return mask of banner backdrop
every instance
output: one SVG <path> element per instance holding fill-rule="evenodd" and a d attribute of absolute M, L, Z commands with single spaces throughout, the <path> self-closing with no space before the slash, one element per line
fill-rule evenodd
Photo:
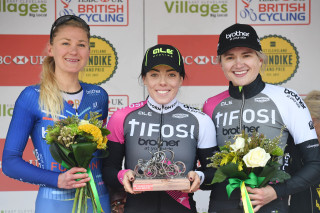
<path fill-rule="evenodd" d="M 51 26 L 55 19 L 66 14 L 74 14 L 82 18 L 90 25 L 92 37 L 90 41 L 91 53 L 87 67 L 79 75 L 81 81 L 101 85 L 110 94 L 109 116 L 117 110 L 146 98 L 147 92 L 139 78 L 143 56 L 146 49 L 158 43 L 172 44 L 180 50 L 184 59 L 187 76 L 178 95 L 180 101 L 194 107 L 201 108 L 206 99 L 226 89 L 228 84 L 216 60 L 217 41 L 222 30 L 235 23 L 245 23 L 254 26 L 261 40 L 263 51 L 268 55 L 269 63 L 267 69 L 262 75 L 266 82 L 294 89 L 302 96 L 315 89 L 320 89 L 318 83 L 320 75 L 317 70 L 317 61 L 320 57 L 320 45 L 318 41 L 320 30 L 320 1 L 315 0 L 154 0 L 0 0 L 0 163 L 0 212 L 33 212 L 38 186 L 32 185 L 8 178 L 2 172 L 2 152 L 6 135 L 12 115 L 15 102 L 20 93 L 26 86 L 39 82 L 39 75 L 43 61 L 46 56 L 46 49 Z M 207 212 L 209 192 L 199 191 L 195 193 L 198 211 L 202 213 Z M 23 159 L 37 166 L 37 161 L 33 154 L 33 143 L 29 140 Z"/>

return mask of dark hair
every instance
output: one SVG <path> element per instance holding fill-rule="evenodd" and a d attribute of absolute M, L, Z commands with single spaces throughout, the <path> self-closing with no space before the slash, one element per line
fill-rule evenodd
<path fill-rule="evenodd" d="M 66 16 L 62 16 L 57 19 L 56 20 L 53 24 L 51 28 L 50 35 L 50 43 L 52 44 L 54 38 L 56 33 L 62 25 L 63 26 L 73 26 L 81 28 L 87 32 L 88 41 L 90 38 L 90 28 L 89 26 L 84 20 L 77 16 L 73 15 L 64 15 Z"/>

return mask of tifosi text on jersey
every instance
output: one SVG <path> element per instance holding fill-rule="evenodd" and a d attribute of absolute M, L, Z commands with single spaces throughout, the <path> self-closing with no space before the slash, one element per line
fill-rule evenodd
<path fill-rule="evenodd" d="M 261 123 L 266 123 L 270 122 L 275 125 L 275 110 L 262 109 L 255 111 L 251 109 L 245 109 L 243 112 L 242 119 L 244 122 L 249 124 L 254 122 Z M 234 126 L 238 124 L 240 117 L 240 110 L 234 110 L 236 111 L 226 112 L 224 113 L 218 112 L 215 117 L 216 121 L 216 125 L 218 128 L 221 124 L 224 126 Z"/>
<path fill-rule="evenodd" d="M 189 135 L 193 140 L 194 136 L 194 131 L 195 127 L 194 125 L 180 124 L 175 126 L 168 124 L 164 124 L 161 128 L 162 137 L 167 138 L 169 138 L 175 136 L 179 138 L 187 138 Z M 159 135 L 160 131 L 160 124 L 158 123 L 151 123 L 139 122 L 135 120 L 137 119 L 133 119 L 128 122 L 130 126 L 130 136 L 134 136 L 134 134 L 139 134 L 139 136 L 146 136 L 151 137 L 154 133 L 158 135 Z"/>

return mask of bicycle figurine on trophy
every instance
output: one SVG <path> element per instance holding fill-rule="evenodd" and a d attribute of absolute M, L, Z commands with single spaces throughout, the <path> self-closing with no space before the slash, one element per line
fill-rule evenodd
<path fill-rule="evenodd" d="M 138 163 L 135 167 L 134 171 L 136 179 L 133 183 L 133 191 L 155 191 L 178 190 L 186 190 L 190 189 L 190 183 L 184 174 L 186 170 L 185 164 L 181 161 L 174 162 L 174 151 L 166 149 L 162 150 L 161 151 L 160 147 L 162 143 L 159 143 L 157 151 L 153 153 L 149 151 L 151 155 L 150 160 L 139 159 Z"/>

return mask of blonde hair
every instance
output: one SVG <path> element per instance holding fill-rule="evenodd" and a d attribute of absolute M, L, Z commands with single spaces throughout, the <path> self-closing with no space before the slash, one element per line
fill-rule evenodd
<path fill-rule="evenodd" d="M 55 62 L 53 56 L 47 56 L 44 61 L 42 67 L 42 71 L 40 75 L 40 90 L 39 105 L 41 110 L 45 111 L 45 112 L 48 117 L 50 114 L 53 119 L 58 119 L 58 115 L 63 111 L 64 107 L 63 98 L 60 91 L 58 83 L 55 76 Z M 60 29 L 65 26 L 69 26 L 78 27 L 82 29 L 87 33 L 88 39 L 90 39 L 90 33 L 87 27 L 82 23 L 73 19 L 72 19 L 55 27 L 52 38 L 54 38 L 59 30 Z M 50 39 L 50 44 L 53 45 L 53 39 Z"/>
<path fill-rule="evenodd" d="M 316 90 L 312 90 L 314 91 L 309 92 L 305 98 L 304 97 L 304 101 L 309 109 L 310 113 L 312 118 L 320 120 L 320 91 Z"/>

